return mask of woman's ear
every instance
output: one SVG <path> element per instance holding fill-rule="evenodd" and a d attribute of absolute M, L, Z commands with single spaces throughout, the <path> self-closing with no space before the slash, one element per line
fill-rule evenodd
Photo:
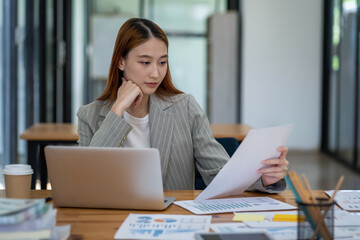
<path fill-rule="evenodd" d="M 125 67 L 125 60 L 122 56 L 119 62 L 118 67 L 121 71 L 124 71 Z"/>

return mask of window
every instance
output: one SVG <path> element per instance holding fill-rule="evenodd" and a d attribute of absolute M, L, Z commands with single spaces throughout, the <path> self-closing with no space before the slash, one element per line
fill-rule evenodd
<path fill-rule="evenodd" d="M 174 84 L 180 90 L 194 95 L 202 108 L 206 111 L 206 78 L 207 38 L 206 34 L 207 18 L 213 13 L 226 11 L 226 0 L 200 0 L 170 1 L 163 0 L 143 1 L 93 0 L 91 3 L 91 10 L 89 13 L 89 36 L 87 49 L 89 49 L 89 80 L 84 79 L 88 84 L 89 94 L 86 102 L 90 102 L 97 98 L 102 92 L 105 86 L 115 39 L 120 26 L 128 19 L 134 17 L 143 17 L 152 20 L 156 23 L 164 30 L 168 37 L 169 41 L 169 64 Z M 77 109 L 81 104 L 78 102 L 72 109 Z M 81 89 L 79 89 L 74 92 L 81 92 Z"/>
<path fill-rule="evenodd" d="M 3 112 L 4 114 L 3 107 L 3 65 L 1 61 L 0 66 L 0 96 L 1 94 L 0 101 L 0 137 L 1 135 L 2 137 L 4 133 L 3 130 Z M 0 0 L 0 56 L 3 56 L 3 51 L 2 53 L 3 47 L 3 41 L 2 43 L 3 37 L 3 0 Z M 0 169 L 4 168 L 3 167 L 3 138 L 1 137 L 0 140 Z M 1 174 L 0 183 L 0 189 L 3 189 L 3 177 Z"/>
<path fill-rule="evenodd" d="M 323 123 L 324 127 L 322 143 L 324 150 L 332 154 L 345 163 L 360 170 L 360 159 L 358 154 L 360 149 L 359 140 L 359 130 L 359 67 L 355 64 L 359 63 L 359 30 L 358 26 L 359 22 L 358 18 L 359 12 L 356 0 L 335 0 L 327 2 L 327 7 L 328 17 L 324 19 L 327 27 L 330 31 L 325 34 L 326 38 L 324 43 L 327 49 L 324 53 L 325 58 L 324 79 L 324 108 Z"/>

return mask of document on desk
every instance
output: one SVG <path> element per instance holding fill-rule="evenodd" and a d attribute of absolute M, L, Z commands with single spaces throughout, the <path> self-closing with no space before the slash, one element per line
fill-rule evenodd
<path fill-rule="evenodd" d="M 289 135 L 294 126 L 293 124 L 267 128 L 255 129 L 250 130 L 246 137 L 242 142 L 231 158 L 204 191 L 201 192 L 199 196 L 195 200 L 196 203 L 210 198 L 227 197 L 225 196 L 240 194 L 251 186 L 254 182 L 260 178 L 261 174 L 256 171 L 262 167 L 261 161 L 274 158 L 278 158 L 281 154 L 277 151 L 277 147 L 284 146 Z"/>
<path fill-rule="evenodd" d="M 244 197 L 242 198 L 232 198 L 212 199 L 206 200 L 199 202 L 195 202 L 191 200 L 179 201 L 175 201 L 174 204 L 184 208 L 196 214 L 211 214 L 215 213 L 236 212 L 264 211 L 279 210 L 292 210 L 298 208 L 291 205 L 277 200 L 269 197 Z"/>
<path fill-rule="evenodd" d="M 180 239 L 187 240 L 185 239 L 194 240 L 194 233 L 205 232 L 209 232 L 209 229 L 211 221 L 211 216 L 203 216 L 181 215 L 159 214 L 129 214 L 129 215 L 115 234 L 114 239 Z"/>
<path fill-rule="evenodd" d="M 336 197 L 335 195 L 335 200 L 338 205 L 343 209 L 349 211 L 360 211 L 360 190 L 341 190 L 339 191 L 338 191 Z M 324 192 L 331 197 L 334 191 L 335 190 L 329 190 Z"/>
<path fill-rule="evenodd" d="M 264 221 L 260 222 L 249 222 L 244 223 L 249 227 L 254 228 L 274 228 L 293 227 L 297 227 L 297 223 L 298 211 L 271 211 L 267 212 L 248 212 L 254 214 L 265 215 Z M 343 227 L 347 226 L 358 227 L 360 226 L 360 216 L 353 215 L 349 212 L 339 209 L 334 210 L 334 226 L 339 227 Z M 275 218 L 280 218 L 278 217 L 282 215 L 292 216 L 296 217 L 296 222 L 291 219 L 276 220 Z"/>

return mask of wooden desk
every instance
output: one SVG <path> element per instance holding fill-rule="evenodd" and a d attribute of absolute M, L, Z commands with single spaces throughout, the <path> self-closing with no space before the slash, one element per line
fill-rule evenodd
<path fill-rule="evenodd" d="M 28 163 L 33 167 L 34 173 L 31 185 L 32 189 L 35 189 L 35 183 L 37 178 L 39 177 L 41 182 L 41 188 L 46 190 L 47 178 L 47 174 L 46 163 L 44 153 L 44 147 L 47 145 L 70 145 L 77 144 L 78 137 L 77 130 L 77 126 L 73 124 L 61 123 L 40 123 L 32 126 L 20 135 L 20 139 L 27 140 L 27 159 Z"/>
<path fill-rule="evenodd" d="M 40 123 L 32 126 L 20 135 L 20 139 L 27 140 L 27 160 L 34 170 L 31 187 L 35 189 L 36 178 L 40 178 L 41 185 L 41 189 L 46 189 L 47 179 L 47 174 L 46 163 L 44 155 L 44 147 L 47 145 L 70 145 L 77 144 L 78 136 L 76 124 L 66 123 Z M 229 137 L 233 137 L 241 141 L 243 140 L 251 128 L 249 125 L 243 124 L 209 124 L 215 138 Z"/>
<path fill-rule="evenodd" d="M 210 124 L 210 127 L 212 131 L 215 138 L 232 137 L 237 139 L 240 141 L 241 141 L 245 138 L 247 134 L 250 130 L 251 128 L 249 125 L 245 124 Z"/>
<path fill-rule="evenodd" d="M 113 239 L 114 235 L 129 213 L 148 214 L 183 214 L 190 215 L 192 213 L 174 204 L 173 203 L 170 207 L 163 211 L 137 211 L 123 210 L 91 209 L 69 208 L 58 208 L 57 217 L 57 225 L 71 225 L 71 235 L 70 239 Z M 257 192 L 248 192 L 234 197 L 244 197 L 267 196 L 271 197 L 289 204 L 295 205 L 294 196 L 291 191 L 287 190 L 280 194 L 269 194 Z M 173 196 L 177 198 L 177 200 L 192 200 L 202 191 L 198 190 L 185 190 L 183 191 L 165 191 L 165 196 Z M 231 222 L 234 213 L 224 213 L 222 214 L 213 214 L 212 223 Z M 32 198 L 43 198 L 51 196 L 51 191 L 47 190 L 34 190 L 30 193 Z M 322 191 L 319 190 L 314 192 L 317 197 L 323 197 L 327 198 L 326 194 Z M 4 196 L 4 190 L 0 190 L 0 196 Z"/>
<path fill-rule="evenodd" d="M 36 141 L 60 140 L 67 141 L 77 141 L 78 139 L 77 128 L 76 124 L 41 123 L 40 123 L 32 126 L 20 135 L 20 138 L 25 140 Z M 215 138 L 226 137 L 233 137 L 241 141 L 243 140 L 251 128 L 248 124 L 210 124 L 210 127 L 213 133 Z"/>

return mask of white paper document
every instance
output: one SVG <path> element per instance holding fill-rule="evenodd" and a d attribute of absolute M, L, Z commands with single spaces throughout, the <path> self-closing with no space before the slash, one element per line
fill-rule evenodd
<path fill-rule="evenodd" d="M 338 191 L 335 197 L 335 200 L 336 202 L 342 209 L 350 211 L 360 211 L 360 190 L 341 190 L 339 191 Z M 328 191 L 325 191 L 327 195 L 328 194 L 331 197 L 334 191 L 332 190 Z"/>
<path fill-rule="evenodd" d="M 191 200 L 183 201 L 175 201 L 174 204 L 184 208 L 196 214 L 208 214 L 229 212 L 252 211 L 258 211 L 281 210 L 292 210 L 298 208 L 296 207 L 282 202 L 269 197 L 246 197 L 242 198 L 237 198 L 215 199 L 206 200 L 199 202 L 195 202 Z"/>
<path fill-rule="evenodd" d="M 261 175 L 256 171 L 264 166 L 261 161 L 268 159 L 278 158 L 281 153 L 277 151 L 277 147 L 284 146 L 289 135 L 294 126 L 293 124 L 292 124 L 282 126 L 250 130 L 246 137 L 242 142 L 231 158 L 204 191 L 202 191 L 194 201 L 199 202 L 211 198 L 224 197 L 232 195 L 240 194 L 251 186 Z"/>
<path fill-rule="evenodd" d="M 247 228 L 246 224 L 241 222 L 237 223 L 215 223 L 210 225 L 210 228 L 215 232 L 228 233 L 232 233 L 238 231 L 238 230 L 243 228 Z"/>
<path fill-rule="evenodd" d="M 115 234 L 114 239 L 173 239 L 180 240 L 194 239 L 194 233 L 204 233 L 209 232 L 209 229 L 211 221 L 211 216 L 203 216 L 181 215 L 157 214 L 129 214 L 129 215 Z"/>
<path fill-rule="evenodd" d="M 236 226 L 231 223 L 224 223 L 219 226 L 216 224 L 212 224 L 210 225 L 213 231 L 219 233 L 237 233 L 260 232 L 265 232 L 269 234 L 273 239 L 280 240 L 297 240 L 297 226 L 293 227 L 289 227 L 267 228 L 249 228 Z M 335 235 L 335 239 L 342 239 L 350 240 L 355 239 L 359 240 L 358 236 L 359 230 L 355 228 L 345 228 L 335 227 L 334 229 Z"/>
<path fill-rule="evenodd" d="M 272 211 L 268 212 L 259 212 L 253 213 L 251 214 L 256 214 L 265 215 L 265 220 L 262 222 L 245 222 L 245 223 L 248 227 L 255 228 L 276 228 L 291 227 L 295 227 L 297 226 L 297 222 L 282 221 L 273 221 L 275 214 L 296 215 L 297 217 L 298 212 L 296 211 Z M 351 226 L 360 226 L 360 216 L 353 215 L 349 212 L 338 209 L 336 209 L 334 213 L 334 226 L 338 227 Z"/>

